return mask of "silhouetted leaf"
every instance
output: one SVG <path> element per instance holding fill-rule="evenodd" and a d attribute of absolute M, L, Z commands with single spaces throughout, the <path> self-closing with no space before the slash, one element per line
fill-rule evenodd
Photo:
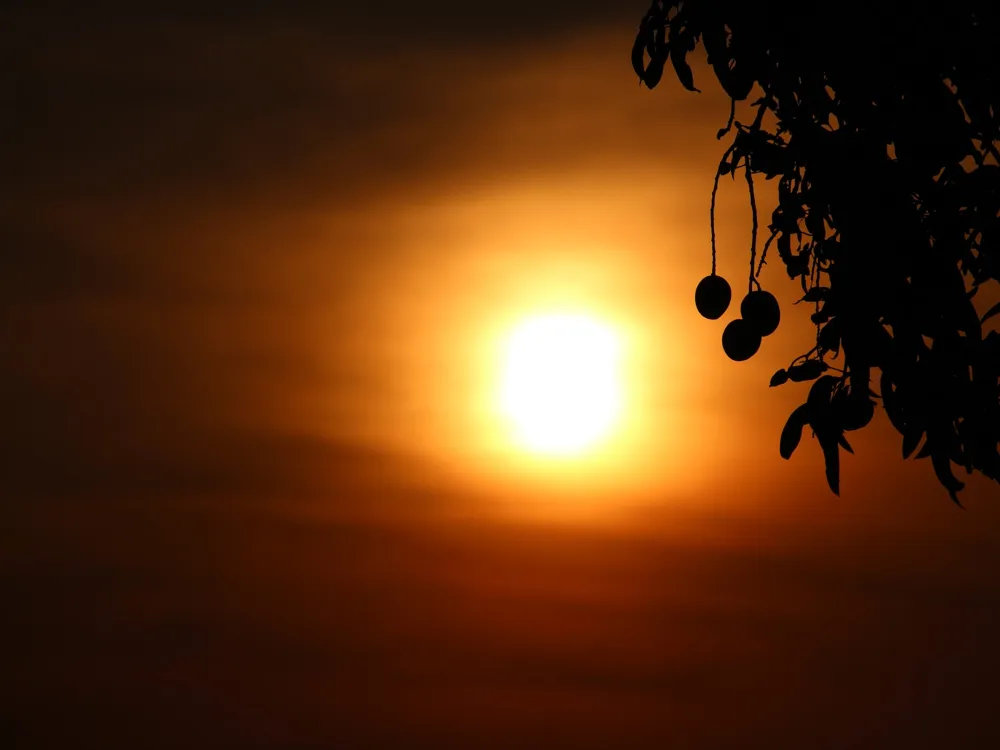
<path fill-rule="evenodd" d="M 645 81 L 645 51 L 648 39 L 641 30 L 634 42 L 631 54 L 631 62 L 633 69 L 640 81 Z"/>
<path fill-rule="evenodd" d="M 853 454 L 854 452 L 852 448 L 843 433 L 838 434 L 838 441 L 839 445 L 845 449 L 849 453 Z"/>
<path fill-rule="evenodd" d="M 806 215 L 805 220 L 807 230 L 813 237 L 815 241 L 822 241 L 826 236 L 826 232 L 823 213 L 815 209 L 811 209 Z"/>
<path fill-rule="evenodd" d="M 746 100 L 752 90 L 755 81 L 748 73 L 743 65 L 737 64 L 732 68 L 718 64 L 713 64 L 713 68 L 727 94 L 733 99 L 740 101 Z"/>
<path fill-rule="evenodd" d="M 781 369 L 774 373 L 768 386 L 773 387 L 779 386 L 789 381 L 788 371 Z"/>
<path fill-rule="evenodd" d="M 808 250 L 801 251 L 797 254 L 791 256 L 786 262 L 786 270 L 790 279 L 807 276 L 809 272 L 809 263 L 810 259 Z"/>
<path fill-rule="evenodd" d="M 903 431 L 902 454 L 904 460 L 909 458 L 918 447 L 923 436 L 924 432 L 922 428 L 911 428 Z"/>
<path fill-rule="evenodd" d="M 899 401 L 894 390 L 892 380 L 888 372 L 882 371 L 880 387 L 883 406 L 890 421 L 894 428 L 900 432 L 904 431 L 905 425 L 901 408 Z"/>
<path fill-rule="evenodd" d="M 944 454 L 936 451 L 930 455 L 932 463 L 936 475 L 938 479 L 948 492 L 953 502 L 960 507 L 962 507 L 957 496 L 957 492 L 962 490 L 965 485 L 953 475 L 949 458 Z"/>
<path fill-rule="evenodd" d="M 827 364 L 823 360 L 808 360 L 800 364 L 789 367 L 787 371 L 788 379 L 794 382 L 803 382 L 813 380 L 829 369 Z"/>
<path fill-rule="evenodd" d="M 1000 313 L 1000 301 L 994 305 L 982 316 L 981 321 L 983 323 Z"/>
<path fill-rule="evenodd" d="M 977 339 L 981 338 L 981 324 L 979 316 L 972 301 L 964 296 L 964 287 L 961 294 L 948 294 L 951 302 L 944 310 L 946 325 L 953 330 L 962 332 Z"/>
<path fill-rule="evenodd" d="M 792 259 L 791 240 L 791 230 L 782 230 L 777 239 L 776 244 L 780 258 L 787 264 Z"/>
<path fill-rule="evenodd" d="M 782 174 L 787 169 L 789 160 L 785 148 L 769 141 L 763 140 L 752 149 L 753 157 L 753 167 L 755 172 L 761 172 L 769 179 Z"/>
<path fill-rule="evenodd" d="M 700 91 L 694 85 L 692 70 L 686 61 L 686 50 L 675 44 L 671 46 L 669 55 L 675 71 L 679 80 L 686 90 L 696 92 Z"/>
<path fill-rule="evenodd" d="M 719 78 L 719 70 L 727 70 L 729 65 L 730 57 L 726 40 L 727 36 L 725 21 L 718 17 L 709 16 L 702 20 L 702 39 L 707 55 L 707 60 Z"/>
<path fill-rule="evenodd" d="M 642 80 L 649 89 L 654 89 L 661 79 L 664 67 L 663 61 L 659 59 L 652 59 L 646 69 Z"/>
<path fill-rule="evenodd" d="M 807 403 L 818 413 L 824 412 L 830 402 L 833 390 L 839 382 L 838 378 L 828 375 L 824 375 L 814 382 L 810 389 L 807 399 Z"/>
<path fill-rule="evenodd" d="M 869 394 L 863 394 L 859 395 L 852 390 L 840 389 L 834 396 L 832 400 L 840 427 L 847 432 L 863 428 L 870 423 L 874 415 L 875 403 L 869 398 Z"/>
<path fill-rule="evenodd" d="M 827 298 L 829 291 L 829 287 L 823 286 L 816 286 L 809 289 L 800 301 L 809 302 L 820 302 Z"/>
<path fill-rule="evenodd" d="M 830 321 L 832 314 L 830 309 L 831 305 L 827 302 L 822 308 L 811 315 L 810 318 L 811 322 L 817 325 L 821 325 Z"/>
<path fill-rule="evenodd" d="M 829 422 L 825 419 L 813 421 L 812 425 L 824 456 L 825 472 L 829 487 L 835 494 L 839 495 L 839 435 Z"/>
<path fill-rule="evenodd" d="M 817 338 L 817 342 L 820 348 L 825 351 L 839 351 L 841 343 L 840 331 L 841 327 L 838 319 L 834 319 L 827 322 L 821 329 Z"/>
<path fill-rule="evenodd" d="M 779 452 L 782 458 L 789 459 L 797 447 L 801 439 L 802 431 L 808 422 L 810 410 L 808 406 L 804 404 L 796 408 L 789 417 L 781 433 L 780 440 Z"/>

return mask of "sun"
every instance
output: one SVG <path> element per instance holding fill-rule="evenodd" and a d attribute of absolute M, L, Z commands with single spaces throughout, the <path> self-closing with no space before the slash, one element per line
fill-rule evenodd
<path fill-rule="evenodd" d="M 575 456 L 587 452 L 608 437 L 617 425 L 623 406 L 623 391 L 621 383 L 621 341 L 613 328 L 590 316 L 579 314 L 550 314 L 529 317 L 515 327 L 506 341 L 501 382 L 500 409 L 512 428 L 515 441 L 524 449 L 536 454 L 554 456 Z"/>

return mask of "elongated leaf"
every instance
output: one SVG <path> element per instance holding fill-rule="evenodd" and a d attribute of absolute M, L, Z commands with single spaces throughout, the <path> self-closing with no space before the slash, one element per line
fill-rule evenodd
<path fill-rule="evenodd" d="M 839 497 L 839 445 L 837 436 L 831 426 L 822 422 L 818 423 L 814 422 L 813 426 L 824 455 L 825 472 L 829 487 Z"/>
<path fill-rule="evenodd" d="M 938 479 L 948 492 L 953 502 L 960 507 L 963 507 L 957 497 L 957 492 L 964 488 L 964 483 L 957 479 L 953 474 L 948 456 L 940 451 L 936 451 L 930 455 L 932 463 L 936 475 Z"/>
<path fill-rule="evenodd" d="M 890 375 L 883 369 L 880 386 L 883 406 L 892 425 L 902 434 L 905 430 L 905 426 L 898 396 L 893 389 L 892 381 Z"/>
<path fill-rule="evenodd" d="M 982 326 L 974 305 L 970 299 L 961 294 L 957 298 L 953 312 L 953 321 L 954 327 L 974 339 L 978 340 L 982 338 Z M 992 310 L 994 316 L 1000 311 L 1000 302 L 986 313 L 988 317 Z"/>
<path fill-rule="evenodd" d="M 819 302 L 824 300 L 829 292 L 829 288 L 825 286 L 816 286 L 809 289 L 801 299 L 800 301 L 809 302 Z"/>
<path fill-rule="evenodd" d="M 694 86 L 693 73 L 689 65 L 686 61 L 686 51 L 679 45 L 675 44 L 671 46 L 669 55 L 675 71 L 679 80 L 686 90 L 697 92 L 701 92 Z"/>
<path fill-rule="evenodd" d="M 733 99 L 740 101 L 746 100 L 752 90 L 755 80 L 746 70 L 746 66 L 738 63 L 734 68 L 728 68 L 728 60 L 724 62 L 713 62 L 713 69 L 727 94 Z"/>
<path fill-rule="evenodd" d="M 902 451 L 903 459 L 908 459 L 918 447 L 922 438 L 924 433 L 923 429 L 917 428 L 909 428 L 903 431 Z"/>
<path fill-rule="evenodd" d="M 845 449 L 849 453 L 854 454 L 853 450 L 843 433 L 838 434 L 838 441 L 839 445 Z"/>
<path fill-rule="evenodd" d="M 839 352 L 841 344 L 841 327 L 839 324 L 839 319 L 836 318 L 826 323 L 820 331 L 818 336 L 817 343 L 823 351 L 828 351 Z"/>
<path fill-rule="evenodd" d="M 709 65 L 728 65 L 729 59 L 726 37 L 725 25 L 709 16 L 702 30 L 702 38 L 708 58 Z"/>
<path fill-rule="evenodd" d="M 786 383 L 789 379 L 788 372 L 784 368 L 774 373 L 770 380 L 769 387 L 775 387 Z"/>
<path fill-rule="evenodd" d="M 838 382 L 837 378 L 829 375 L 825 375 L 821 377 L 811 386 L 807 401 L 817 413 L 822 409 L 828 406 L 831 398 L 833 388 Z"/>
<path fill-rule="evenodd" d="M 653 59 L 645 71 L 643 81 L 649 89 L 653 89 L 658 84 L 662 77 L 664 66 L 663 60 L 657 59 Z"/>
<path fill-rule="evenodd" d="M 957 465 L 962 467 L 966 470 L 967 474 L 972 474 L 972 470 L 971 451 L 966 450 L 961 441 L 956 437 L 951 444 L 951 451 L 949 455 L 950 460 Z"/>
<path fill-rule="evenodd" d="M 788 231 L 782 231 L 779 235 L 776 243 L 779 255 L 786 264 L 791 261 L 792 257 L 791 242 L 791 233 Z"/>
<path fill-rule="evenodd" d="M 779 452 L 782 458 L 789 459 L 797 447 L 801 439 L 802 431 L 808 422 L 810 411 L 808 405 L 804 404 L 795 409 L 789 417 L 782 431 L 780 439 Z"/>
<path fill-rule="evenodd" d="M 787 372 L 788 378 L 794 382 L 803 382 L 817 378 L 828 369 L 828 365 L 824 362 L 820 360 L 809 360 L 800 364 L 790 367 Z"/>
<path fill-rule="evenodd" d="M 981 319 L 981 322 L 984 323 L 991 318 L 999 314 L 1000 314 L 1000 302 L 999 302 L 993 306 L 985 313 Z"/>
<path fill-rule="evenodd" d="M 636 36 L 631 53 L 631 62 L 633 69 L 640 81 L 644 81 L 645 77 L 645 63 L 644 54 L 647 43 L 647 38 L 641 30 L 640 33 Z"/>
<path fill-rule="evenodd" d="M 822 241 L 826 236 L 826 232 L 823 213 L 815 209 L 811 209 L 806 215 L 805 220 L 807 230 L 813 237 L 815 241 Z"/>

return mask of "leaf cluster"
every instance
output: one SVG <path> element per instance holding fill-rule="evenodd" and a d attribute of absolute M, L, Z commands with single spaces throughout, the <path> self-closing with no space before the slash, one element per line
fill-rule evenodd
<path fill-rule="evenodd" d="M 730 119 L 718 138 L 733 134 L 715 178 L 744 169 L 752 190 L 752 175 L 777 180 L 777 200 L 758 267 L 751 257 L 751 285 L 762 269 L 772 244 L 789 277 L 799 280 L 817 332 L 814 348 L 774 376 L 770 385 L 814 380 L 806 402 L 791 413 L 780 440 L 781 456 L 789 458 L 808 425 L 823 449 L 830 488 L 839 493 L 839 450 L 851 450 L 843 433 L 866 426 L 879 403 L 902 438 L 902 455 L 930 459 L 939 480 L 955 502 L 964 484 L 954 474 L 955 465 L 1000 481 L 1000 334 L 987 328 L 1000 305 L 980 313 L 975 298 L 981 287 L 997 280 L 1000 267 L 1000 158 L 996 146 L 1000 117 L 1000 12 L 987 0 L 961 0 L 925 5 L 888 0 L 868 4 L 791 2 L 748 3 L 729 0 L 654 0 L 639 26 L 632 53 L 633 69 L 649 89 L 659 84 L 668 63 L 684 89 L 697 91 L 688 56 L 701 45 L 718 82 L 733 102 Z M 747 124 L 735 119 L 737 102 L 753 113 Z"/>

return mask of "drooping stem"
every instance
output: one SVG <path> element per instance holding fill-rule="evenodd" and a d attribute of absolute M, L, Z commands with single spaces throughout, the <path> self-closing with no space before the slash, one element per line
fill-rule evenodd
<path fill-rule="evenodd" d="M 717 133 L 717 139 L 721 140 L 724 137 L 730 132 L 734 124 L 736 100 L 731 97 L 730 106 L 730 111 L 726 126 Z"/>
<path fill-rule="evenodd" d="M 721 160 L 715 176 L 713 188 L 711 196 L 710 215 L 711 246 L 712 258 L 712 267 L 711 271 L 712 277 L 716 275 L 717 256 L 715 222 L 715 214 L 716 200 L 719 183 L 722 173 L 723 166 L 727 164 L 727 160 L 736 147 L 735 143 L 727 149 Z"/>
<path fill-rule="evenodd" d="M 758 228 L 758 219 L 751 165 L 750 155 L 748 153 L 745 158 L 745 174 L 749 191 L 750 203 L 752 214 L 752 224 L 750 258 L 750 268 L 749 275 L 748 290 L 752 292 L 755 283 L 760 289 L 760 285 L 757 280 L 754 272 L 756 263 L 756 248 Z"/>
<path fill-rule="evenodd" d="M 774 230 L 766 241 L 761 253 L 760 259 L 758 263 L 756 274 L 757 278 L 761 274 L 763 266 L 766 265 L 766 255 L 769 248 L 778 235 L 779 231 Z"/>

